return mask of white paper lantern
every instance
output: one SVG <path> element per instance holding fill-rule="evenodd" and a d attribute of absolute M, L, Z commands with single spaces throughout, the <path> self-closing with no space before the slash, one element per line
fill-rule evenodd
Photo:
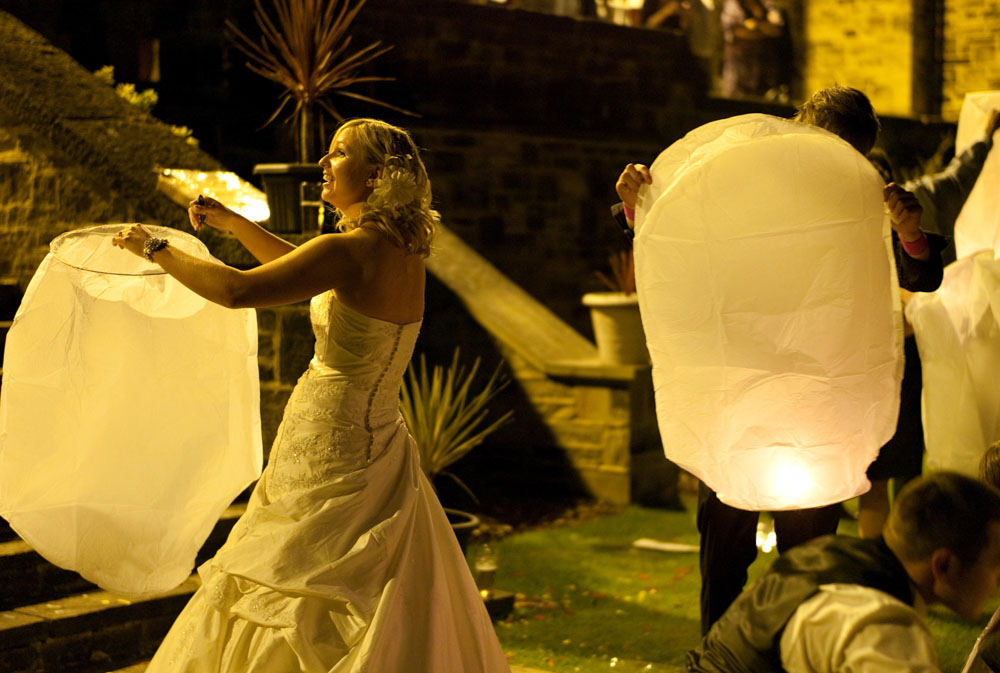
<path fill-rule="evenodd" d="M 955 223 L 955 237 L 956 257 L 961 258 L 985 249 L 993 251 L 994 257 L 1000 259 L 1000 191 L 997 187 L 1000 182 L 1000 156 L 992 150 L 987 156 L 981 173 Z M 983 137 L 986 121 L 991 110 L 1000 107 L 1000 91 L 987 91 L 966 94 L 960 115 L 956 138 L 956 155 Z"/>
<path fill-rule="evenodd" d="M 937 470 L 953 470 L 977 477 L 979 462 L 986 448 L 1000 438 L 1000 318 L 1000 261 L 995 260 L 992 251 L 984 250 L 974 255 L 960 259 L 946 267 L 941 286 L 935 293 L 916 293 L 906 307 L 907 317 L 913 326 L 920 354 L 923 379 L 922 404 L 924 433 L 928 467 Z"/>
<path fill-rule="evenodd" d="M 897 417 L 902 364 L 899 300 L 881 180 L 869 162 L 844 141 L 819 128 L 755 113 L 701 126 L 661 153 L 651 167 L 654 183 L 642 192 L 637 210 L 636 278 L 642 318 L 652 362 L 658 421 L 667 457 L 704 481 L 727 504 L 749 510 L 778 510 L 819 506 L 848 499 L 867 490 L 866 468 L 893 433 Z"/>
<path fill-rule="evenodd" d="M 49 561 L 75 571 L 104 588 L 131 596 L 172 589 L 190 575 L 198 548 L 231 500 L 259 475 L 262 463 L 255 311 L 225 309 L 195 295 L 153 264 L 111 245 L 112 236 L 125 225 L 104 225 L 66 233 L 55 239 L 27 289 L 6 341 L 0 413 L 0 512 L 18 534 Z M 204 259 L 212 258 L 198 239 L 173 229 L 146 226 L 154 235 L 168 238 L 171 245 Z"/>

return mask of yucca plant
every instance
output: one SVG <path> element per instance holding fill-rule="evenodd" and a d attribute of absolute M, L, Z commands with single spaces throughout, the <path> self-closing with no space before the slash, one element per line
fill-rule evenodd
<path fill-rule="evenodd" d="M 629 248 L 612 255 L 608 259 L 612 274 L 611 278 L 599 270 L 595 272 L 599 279 L 611 290 L 623 293 L 627 295 L 635 293 L 636 289 L 634 259 L 633 249 Z"/>
<path fill-rule="evenodd" d="M 321 115 L 317 134 L 317 105 L 339 121 L 344 118 L 329 99 L 331 93 L 371 103 L 405 114 L 412 114 L 400 108 L 348 89 L 352 85 L 364 82 L 393 81 L 393 77 L 358 75 L 360 68 L 393 48 L 376 41 L 356 51 L 350 52 L 351 38 L 346 32 L 367 0 L 273 0 L 273 7 L 277 17 L 276 21 L 265 11 L 259 0 L 254 0 L 254 17 L 261 33 L 259 42 L 253 40 L 228 20 L 226 26 L 234 46 L 251 59 L 246 65 L 250 70 L 284 87 L 278 107 L 264 125 L 270 124 L 292 103 L 289 119 L 296 123 L 298 134 L 298 153 L 300 163 L 313 161 L 321 138 L 325 137 Z"/>
<path fill-rule="evenodd" d="M 401 392 L 401 413 L 419 448 L 422 470 L 431 478 L 440 474 L 451 478 L 476 500 L 466 484 L 445 469 L 484 441 L 485 437 L 510 420 L 514 413 L 510 410 L 486 425 L 489 414 L 488 404 L 509 382 L 501 377 L 501 364 L 496 368 L 483 388 L 477 394 L 470 391 L 480 364 L 478 356 L 469 370 L 460 364 L 460 348 L 455 348 L 451 364 L 446 370 L 436 364 L 429 374 L 425 356 L 421 354 L 418 368 L 411 362 Z"/>

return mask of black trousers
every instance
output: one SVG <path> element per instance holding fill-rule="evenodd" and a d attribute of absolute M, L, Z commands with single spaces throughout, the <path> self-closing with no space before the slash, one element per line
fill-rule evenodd
<path fill-rule="evenodd" d="M 703 636 L 742 591 L 747 579 L 747 570 L 757 556 L 756 534 L 759 512 L 738 509 L 722 503 L 713 491 L 701 482 L 696 523 L 700 534 L 701 602 L 701 625 Z M 839 503 L 819 508 L 773 512 L 777 545 L 779 553 L 817 537 L 836 532 L 841 509 Z"/>

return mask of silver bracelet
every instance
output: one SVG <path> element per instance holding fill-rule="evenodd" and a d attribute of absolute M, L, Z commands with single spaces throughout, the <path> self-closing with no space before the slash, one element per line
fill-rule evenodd
<path fill-rule="evenodd" d="M 167 247 L 169 241 L 164 238 L 159 238 L 151 237 L 144 242 L 143 253 L 144 258 L 150 261 L 153 261 L 153 254 Z"/>

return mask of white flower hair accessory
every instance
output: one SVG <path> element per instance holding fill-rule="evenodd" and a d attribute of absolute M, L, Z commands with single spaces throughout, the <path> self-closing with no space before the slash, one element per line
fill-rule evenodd
<path fill-rule="evenodd" d="M 367 203 L 374 208 L 387 210 L 394 213 L 410 205 L 421 197 L 422 191 L 418 185 L 414 172 L 407 167 L 406 163 L 412 160 L 412 156 L 408 154 L 403 156 L 393 156 L 387 160 L 380 177 L 375 180 L 372 194 L 367 198 Z"/>

